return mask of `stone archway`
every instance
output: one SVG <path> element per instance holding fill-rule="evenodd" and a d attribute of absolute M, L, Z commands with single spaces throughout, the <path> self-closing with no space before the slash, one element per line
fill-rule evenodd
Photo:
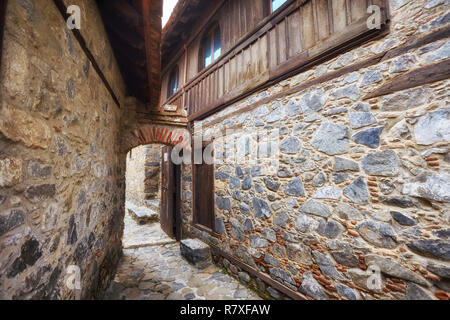
<path fill-rule="evenodd" d="M 181 147 L 190 146 L 190 136 L 189 131 L 185 128 L 164 125 L 150 124 L 141 124 L 139 127 L 129 131 L 126 136 L 125 147 L 125 152 L 126 152 L 140 145 L 155 144 L 161 144 L 171 146 L 179 146 Z"/>

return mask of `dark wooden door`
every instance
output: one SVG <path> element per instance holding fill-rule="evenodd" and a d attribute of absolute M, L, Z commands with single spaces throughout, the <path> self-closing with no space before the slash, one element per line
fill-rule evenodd
<path fill-rule="evenodd" d="M 160 221 L 161 227 L 164 232 L 172 238 L 179 240 L 181 239 L 181 214 L 180 210 L 181 170 L 180 166 L 172 164 L 171 157 L 172 147 L 163 147 L 162 152 L 161 163 L 162 175 L 161 202 Z"/>
<path fill-rule="evenodd" d="M 195 164 L 194 167 L 194 223 L 205 227 L 213 231 L 214 231 L 215 222 L 214 203 L 214 165 L 204 164 Z"/>

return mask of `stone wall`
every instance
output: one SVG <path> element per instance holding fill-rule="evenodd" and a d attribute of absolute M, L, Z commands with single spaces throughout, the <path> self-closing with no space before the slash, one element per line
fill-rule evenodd
<path fill-rule="evenodd" d="M 126 200 L 131 202 L 138 206 L 147 206 L 146 200 L 159 199 L 160 171 L 161 145 L 145 145 L 132 149 L 127 156 L 126 179 Z"/>
<path fill-rule="evenodd" d="M 126 168 L 126 201 L 134 204 L 138 206 L 145 206 L 144 191 L 145 187 L 144 183 L 145 179 L 145 173 L 144 169 L 146 153 L 147 146 L 141 146 L 131 150 L 127 155 Z"/>
<path fill-rule="evenodd" d="M 450 58 L 449 41 L 445 38 L 425 38 L 449 23 L 449 1 L 391 1 L 391 24 L 389 34 L 380 39 L 372 41 L 232 105 L 202 121 L 196 121 L 195 127 L 203 126 L 203 131 L 199 135 L 220 137 L 227 130 L 235 130 L 227 143 L 234 140 L 241 155 L 270 149 L 269 140 L 256 145 L 255 140 L 266 137 L 251 134 L 260 130 L 280 130 L 279 169 L 272 174 L 267 166 L 230 163 L 216 164 L 215 196 L 216 206 L 216 236 L 192 227 L 192 180 L 189 166 L 183 168 L 183 210 L 184 234 L 199 237 L 257 270 L 261 271 L 306 299 L 448 299 L 450 290 L 450 174 L 450 137 L 449 80 L 438 81 L 369 99 L 364 98 L 396 77 Z M 223 159 L 226 153 L 219 139 L 214 145 L 216 161 Z M 350 72 L 338 72 L 377 56 L 381 57 L 373 65 L 361 64 Z M 304 89 L 281 94 L 301 83 Z M 272 287 L 272 297 L 281 297 Z M 419 41 L 408 50 L 401 48 Z M 432 39 L 420 42 L 421 38 Z"/>
<path fill-rule="evenodd" d="M 3 56 L 1 65 L 0 146 L 0 299 L 74 299 L 78 294 L 65 285 L 69 265 L 79 266 L 81 273 L 81 298 L 95 298 L 107 285 L 121 253 L 125 191 L 125 154 L 120 154 L 125 91 L 122 80 L 94 1 L 87 0 L 71 1 L 82 7 L 82 33 L 98 64 L 122 105 L 122 110 L 116 104 L 52 1 L 10 0 L 7 9 Z"/>

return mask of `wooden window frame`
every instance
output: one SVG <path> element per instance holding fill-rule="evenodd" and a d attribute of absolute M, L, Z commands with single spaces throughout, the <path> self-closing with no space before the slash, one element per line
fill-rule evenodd
<path fill-rule="evenodd" d="M 211 225 L 212 225 L 212 228 L 203 225 L 198 222 L 198 218 L 196 212 L 196 192 L 197 174 L 197 170 L 196 165 L 194 161 L 195 152 L 193 138 L 192 141 L 192 148 L 193 152 L 191 153 L 192 173 L 192 218 L 191 225 L 192 225 L 200 230 L 204 231 L 213 235 L 218 235 L 215 228 L 215 224 L 216 214 L 215 210 L 216 206 L 215 197 L 215 165 L 213 168 L 213 176 L 212 204 L 213 209 Z M 204 148 L 214 141 L 206 141 L 202 143 L 202 154 L 204 149 Z M 215 150 L 213 148 L 212 153 L 214 157 Z"/>
<path fill-rule="evenodd" d="M 179 67 L 180 66 L 176 65 L 175 66 L 172 70 L 169 75 L 167 91 L 167 99 L 169 99 L 174 96 L 179 92 L 181 86 L 180 85 L 180 72 Z M 174 75 L 175 75 L 177 84 L 177 88 L 175 92 L 172 92 L 172 80 Z"/>
<path fill-rule="evenodd" d="M 210 27 L 207 30 L 203 35 L 200 46 L 199 59 L 199 72 L 213 65 L 218 60 L 219 60 L 222 55 L 222 31 L 220 27 L 220 24 L 216 22 Z M 214 58 L 215 33 L 215 32 L 219 28 L 221 53 L 218 58 Z M 211 62 L 207 67 L 205 64 L 205 48 L 206 50 L 205 44 L 208 39 L 212 42 L 210 42 L 211 56 Z"/>

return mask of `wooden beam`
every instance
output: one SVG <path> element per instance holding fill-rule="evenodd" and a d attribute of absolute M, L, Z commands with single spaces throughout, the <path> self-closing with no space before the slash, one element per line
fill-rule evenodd
<path fill-rule="evenodd" d="M 3 41 L 4 33 L 4 29 L 6 17 L 6 9 L 8 1 L 6 0 L 5 0 L 0 3 L 0 62 L 1 64 L 2 56 Z"/>
<path fill-rule="evenodd" d="M 109 30 L 118 38 L 123 42 L 132 47 L 140 51 L 145 49 L 145 42 L 138 34 L 133 31 L 129 30 L 126 23 L 119 23 L 116 21 L 110 20 L 109 18 L 105 18 L 103 21 L 108 30 Z"/>
<path fill-rule="evenodd" d="M 385 95 L 419 86 L 444 80 L 450 78 L 450 59 L 420 68 L 394 78 L 388 83 L 382 86 L 373 92 L 367 95 L 363 99 L 365 100 Z"/>
<path fill-rule="evenodd" d="M 120 108 L 120 103 L 112 88 L 98 64 L 94 56 L 88 47 L 84 38 L 78 29 L 73 29 L 72 32 L 75 38 L 79 44 L 81 48 L 87 57 L 90 61 L 94 69 L 97 73 L 101 79 L 116 105 Z M 70 16 L 67 12 L 67 8 L 63 1 L 64 0 L 53 0 L 53 1 L 60 13 L 64 21 L 64 27 L 66 27 L 66 21 Z"/>
<path fill-rule="evenodd" d="M 141 0 L 142 14 L 144 25 L 145 46 L 147 66 L 147 72 L 149 84 L 149 95 L 150 99 L 149 106 L 149 110 L 157 110 L 159 106 L 160 88 L 161 50 L 161 38 L 162 24 L 161 19 L 162 9 L 162 0 Z M 157 73 L 155 76 L 155 69 Z"/>
<path fill-rule="evenodd" d="M 226 259 L 230 261 L 232 264 L 236 265 L 250 274 L 258 278 L 273 288 L 274 288 L 290 298 L 294 300 L 307 300 L 307 298 L 301 294 L 287 287 L 279 282 L 274 280 L 268 275 L 241 261 L 237 259 L 213 245 L 210 245 L 214 254 L 221 256 Z"/>

